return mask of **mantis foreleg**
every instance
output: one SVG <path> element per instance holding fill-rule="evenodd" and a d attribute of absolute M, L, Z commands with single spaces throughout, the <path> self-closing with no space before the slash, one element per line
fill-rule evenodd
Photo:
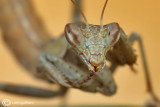
<path fill-rule="evenodd" d="M 122 29 L 121 32 L 121 36 L 119 41 L 115 45 L 111 51 L 109 51 L 107 58 L 111 61 L 112 65 L 111 66 L 111 70 L 114 70 L 111 72 L 115 72 L 114 71 L 118 65 L 122 65 L 127 64 L 132 67 L 136 62 L 136 57 L 137 57 L 132 47 L 133 43 L 136 41 L 138 41 L 139 45 L 142 58 L 143 65 L 145 74 L 147 89 L 149 93 L 150 93 L 155 102 L 159 101 L 159 100 L 153 91 L 153 90 L 150 77 L 149 72 L 149 71 L 146 59 L 143 43 L 141 37 L 137 34 L 134 33 L 130 35 L 129 39 L 128 40 L 124 32 L 123 31 Z"/>

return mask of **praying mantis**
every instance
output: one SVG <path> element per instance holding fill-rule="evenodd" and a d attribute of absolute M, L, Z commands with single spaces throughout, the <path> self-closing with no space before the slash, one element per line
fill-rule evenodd
<path fill-rule="evenodd" d="M 138 41 L 140 46 L 146 79 L 148 91 L 151 95 L 155 102 L 159 101 L 152 89 L 148 70 L 145 56 L 143 46 L 142 40 L 138 34 L 131 34 L 127 39 L 126 35 L 118 23 L 111 23 L 103 26 L 102 20 L 106 5 L 108 0 L 106 0 L 101 16 L 100 25 L 95 25 L 89 24 L 85 16 L 73 0 L 71 0 L 75 6 L 79 11 L 83 17 L 86 23 L 81 22 L 71 23 L 67 24 L 64 31 L 66 33 L 58 39 L 50 42 L 50 37 L 39 36 L 37 39 L 34 33 L 29 33 L 33 35 L 29 37 L 35 46 L 35 55 L 39 56 L 40 62 L 36 59 L 33 65 L 30 64 L 30 70 L 33 70 L 35 75 L 57 84 L 61 85 L 62 87 L 61 91 L 60 91 L 55 94 L 50 94 L 51 96 L 58 95 L 62 95 L 66 92 L 67 88 L 77 88 L 89 92 L 99 92 L 107 96 L 112 95 L 116 93 L 117 87 L 112 75 L 117 67 L 118 66 L 128 64 L 131 68 L 136 62 L 136 56 L 132 47 L 134 41 Z M 111 66 L 109 67 L 106 66 L 106 61 L 111 61 Z M 1 86 L 3 90 L 7 90 L 8 86 L 2 85 Z M 21 11 L 17 9 L 17 14 L 24 16 Z M 28 26 L 24 24 L 24 28 L 29 31 L 31 30 Z M 14 4 L 20 8 L 20 3 L 18 2 Z M 41 31 L 42 34 L 47 35 L 45 31 Z M 23 64 L 27 63 L 20 60 L 21 63 Z M 7 40 L 11 39 L 4 36 Z M 35 65 L 37 69 L 35 72 Z M 21 52 L 18 53 L 21 55 Z M 14 46 L 11 47 L 14 48 Z"/>

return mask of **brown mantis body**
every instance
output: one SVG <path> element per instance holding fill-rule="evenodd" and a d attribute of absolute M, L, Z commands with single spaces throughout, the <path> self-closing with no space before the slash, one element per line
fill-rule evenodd
<path fill-rule="evenodd" d="M 115 94 L 117 88 L 112 75 L 115 70 L 117 66 L 122 65 L 128 64 L 129 66 L 133 66 L 136 62 L 136 56 L 133 50 L 132 45 L 135 40 L 139 41 L 142 54 L 148 89 L 152 96 L 155 101 L 158 101 L 158 99 L 154 94 L 150 81 L 148 71 L 141 39 L 137 34 L 132 34 L 128 40 L 124 32 L 120 27 L 118 23 L 114 23 L 103 25 L 102 22 L 103 15 L 107 1 L 106 2 L 102 14 L 101 18 L 101 22 L 100 26 L 88 24 L 88 23 L 82 12 L 80 11 L 85 19 L 86 23 L 77 23 L 67 24 L 65 30 L 65 37 L 64 35 L 55 41 L 50 43 L 48 43 L 51 38 L 44 36 L 47 35 L 44 30 L 38 30 L 39 32 L 34 32 L 30 29 L 26 23 L 21 22 L 20 25 L 16 24 L 10 24 L 10 22 L 1 22 L 2 30 L 5 36 L 4 37 L 14 51 L 18 58 L 21 62 L 23 64 L 32 71 L 33 71 L 36 76 L 55 82 L 65 87 L 69 87 L 78 88 L 90 92 L 99 92 L 105 95 L 111 95 Z M 19 17 L 20 19 L 27 15 L 21 13 L 23 12 L 17 10 L 22 9 L 21 5 L 27 1 L 18 1 L 13 3 L 13 7 L 15 8 L 15 12 Z M 11 37 L 14 33 L 19 35 L 25 35 L 13 39 L 19 42 L 23 48 L 23 45 L 27 47 L 22 52 L 21 48 L 17 48 L 17 43 L 16 46 L 14 41 L 13 43 Z M 109 67 L 106 66 L 106 60 L 108 60 L 111 62 L 111 66 Z M 33 51 L 28 52 L 27 48 L 28 50 L 31 44 L 35 48 L 32 48 Z M 35 29 L 42 29 L 37 23 L 35 25 Z M 40 58 L 42 63 L 37 60 L 41 53 L 43 53 Z M 19 27 L 22 29 L 17 32 L 15 27 Z M 36 62 L 32 62 L 32 58 L 36 58 Z M 35 69 L 36 65 L 38 69 L 38 74 Z M 28 31 L 24 34 L 21 30 Z M 4 12 L 4 18 L 8 15 Z M 31 19 L 33 19 L 37 21 L 36 16 Z M 22 42 L 23 38 L 26 43 Z M 16 11 L 15 7 L 19 7 Z M 13 23 L 16 18 L 11 21 Z M 30 54 L 25 56 L 25 53 Z M 7 3 L 6 0 L 2 2 Z M 4 9 L 5 12 L 8 8 Z M 26 56 L 26 59 L 22 59 Z M 43 73 L 40 76 L 39 73 Z M 64 92 L 58 92 L 61 94 Z M 34 16 L 34 11 L 32 15 Z M 29 68 L 28 65 L 31 65 Z M 8 89 L 3 87 L 4 89 Z M 7 32 L 4 31 L 7 30 Z M 30 64 L 29 63 L 34 63 Z"/>

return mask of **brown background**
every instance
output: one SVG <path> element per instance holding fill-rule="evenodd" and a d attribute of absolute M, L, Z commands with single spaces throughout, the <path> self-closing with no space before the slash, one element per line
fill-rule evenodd
<path fill-rule="evenodd" d="M 136 32 L 140 34 L 143 39 L 145 47 L 148 62 L 151 73 L 152 80 L 155 91 L 160 97 L 160 36 L 160 0 L 109 0 L 104 16 L 104 24 L 112 22 L 118 22 L 120 25 L 128 35 L 132 32 Z M 148 94 L 147 96 L 146 88 L 144 80 L 143 70 L 141 62 L 141 59 L 137 43 L 133 46 L 137 50 L 138 58 L 137 65 L 134 67 L 138 70 L 138 74 L 134 74 L 129 68 L 128 66 L 118 68 L 116 73 L 114 77 L 117 84 L 118 88 L 117 94 L 111 97 L 107 97 L 100 94 L 95 94 L 83 92 L 76 89 L 71 89 L 68 94 L 67 99 L 67 104 L 129 104 L 142 104 L 149 99 Z M 32 0 L 38 14 L 41 18 L 50 34 L 56 36 L 60 35 L 63 32 L 65 24 L 72 21 L 71 16 L 71 9 L 72 5 L 70 0 Z M 12 54 L 3 41 L 1 36 L 0 41 L 0 82 L 6 82 L 18 84 L 24 84 L 34 86 L 40 86 L 48 88 L 52 86 L 41 81 L 37 80 L 27 73 L 16 61 Z M 105 0 L 84 0 L 83 6 L 83 10 L 90 24 L 99 24 L 101 11 Z M 56 105 L 62 100 L 59 98 L 41 99 L 17 96 L 0 92 L 0 99 L 7 98 L 13 101 L 34 101 L 35 104 L 51 104 Z"/>

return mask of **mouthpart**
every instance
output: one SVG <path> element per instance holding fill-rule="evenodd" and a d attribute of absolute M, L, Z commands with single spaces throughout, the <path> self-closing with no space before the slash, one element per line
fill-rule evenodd
<path fill-rule="evenodd" d="M 95 66 L 91 64 L 88 66 L 90 71 L 93 72 L 101 71 L 104 67 L 106 65 L 104 64 L 98 66 Z"/>
<path fill-rule="evenodd" d="M 94 72 L 101 71 L 104 67 L 106 63 L 106 60 L 102 61 L 99 60 L 99 62 L 97 61 L 96 63 L 96 60 L 92 59 L 90 59 L 88 62 L 86 59 L 82 54 L 81 57 L 86 64 L 87 64 L 88 68 L 91 72 Z M 93 57 L 92 57 L 91 58 L 95 58 Z"/>

